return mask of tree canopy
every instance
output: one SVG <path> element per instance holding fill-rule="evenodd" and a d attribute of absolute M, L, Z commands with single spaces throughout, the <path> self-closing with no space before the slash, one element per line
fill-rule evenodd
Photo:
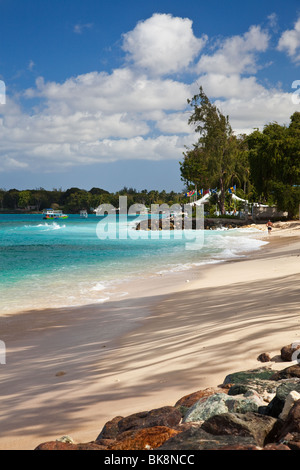
<path fill-rule="evenodd" d="M 188 101 L 193 111 L 187 123 L 195 126 L 195 131 L 199 136 L 197 141 L 194 145 L 194 149 L 188 149 L 184 154 L 184 160 L 180 164 L 180 168 L 182 180 L 189 186 L 193 184 L 205 189 L 218 187 L 219 191 L 218 203 L 222 214 L 225 214 L 225 200 L 226 192 L 229 186 L 233 185 L 234 180 L 240 181 L 240 171 L 238 167 L 238 159 L 241 149 L 241 138 L 237 138 L 233 133 L 228 116 L 224 116 L 216 106 L 212 104 L 204 92 L 201 86 L 198 94 Z"/>
<path fill-rule="evenodd" d="M 251 176 L 252 181 L 263 201 L 272 201 L 277 205 L 280 210 L 284 210 L 289 212 L 289 216 L 292 217 L 297 213 L 300 202 L 300 113 L 296 112 L 291 116 L 289 126 L 281 125 L 275 122 L 265 126 L 262 132 L 256 130 L 251 134 L 247 138 L 249 150 L 249 160 Z"/>

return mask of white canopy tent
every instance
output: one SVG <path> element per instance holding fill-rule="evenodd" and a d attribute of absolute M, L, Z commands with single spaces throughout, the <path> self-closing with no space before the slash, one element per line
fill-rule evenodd
<path fill-rule="evenodd" d="M 232 194 L 232 198 L 235 200 L 240 201 L 247 203 L 248 203 L 248 200 L 245 200 L 239 197 L 234 194 Z"/>
<path fill-rule="evenodd" d="M 192 206 L 196 205 L 198 206 L 202 204 L 203 204 L 208 201 L 208 200 L 211 195 L 211 193 L 207 193 L 205 196 L 198 200 L 193 202 L 188 203 L 187 205 L 191 205 Z"/>

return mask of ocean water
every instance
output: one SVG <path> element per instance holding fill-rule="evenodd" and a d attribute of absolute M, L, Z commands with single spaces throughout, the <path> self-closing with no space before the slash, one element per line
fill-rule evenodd
<path fill-rule="evenodd" d="M 193 266 L 200 266 L 239 257 L 258 249 L 267 242 L 260 240 L 255 229 L 209 230 L 198 231 L 198 238 L 194 241 L 195 231 L 171 232 L 139 232 L 134 230 L 136 218 L 128 216 L 101 218 L 94 215 L 82 218 L 78 215 L 70 215 L 68 219 L 51 221 L 43 220 L 41 215 L 0 215 L 0 308 L 3 315 L 22 310 L 68 306 L 75 306 L 106 301 L 110 299 L 122 298 L 126 293 L 124 289 L 124 280 L 160 275 L 170 272 L 177 272 L 186 270 Z"/>

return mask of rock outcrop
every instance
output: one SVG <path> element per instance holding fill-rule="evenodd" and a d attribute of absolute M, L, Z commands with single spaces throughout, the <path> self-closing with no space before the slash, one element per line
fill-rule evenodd
<path fill-rule="evenodd" d="M 57 440 L 40 444 L 35 450 L 146 450 L 158 449 L 162 451 L 211 450 L 300 450 L 300 364 L 293 364 L 280 371 L 276 372 L 268 366 L 250 370 L 235 372 L 227 376 L 219 387 L 214 387 L 196 391 L 181 398 L 173 405 L 133 414 L 126 417 L 118 416 L 106 423 L 94 442 L 75 444 L 68 436 Z"/>

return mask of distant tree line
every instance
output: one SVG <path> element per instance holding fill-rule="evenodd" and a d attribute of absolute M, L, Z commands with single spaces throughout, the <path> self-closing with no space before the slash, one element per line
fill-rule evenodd
<path fill-rule="evenodd" d="M 89 190 L 73 187 L 64 191 L 60 189 L 47 190 L 43 188 L 23 190 L 11 189 L 8 190 L 0 189 L 0 207 L 2 212 L 16 211 L 37 212 L 50 208 L 56 209 L 60 209 L 68 213 L 78 213 L 82 210 L 86 210 L 90 212 L 102 204 L 110 204 L 117 208 L 119 205 L 119 196 L 126 196 L 128 207 L 134 204 L 142 204 L 149 208 L 153 204 L 166 204 L 170 205 L 177 204 L 181 204 L 189 201 L 183 193 L 170 192 L 154 190 L 147 191 L 146 189 L 139 191 L 133 188 L 129 188 L 125 187 L 118 192 L 112 193 L 100 188 L 94 187 Z"/>

